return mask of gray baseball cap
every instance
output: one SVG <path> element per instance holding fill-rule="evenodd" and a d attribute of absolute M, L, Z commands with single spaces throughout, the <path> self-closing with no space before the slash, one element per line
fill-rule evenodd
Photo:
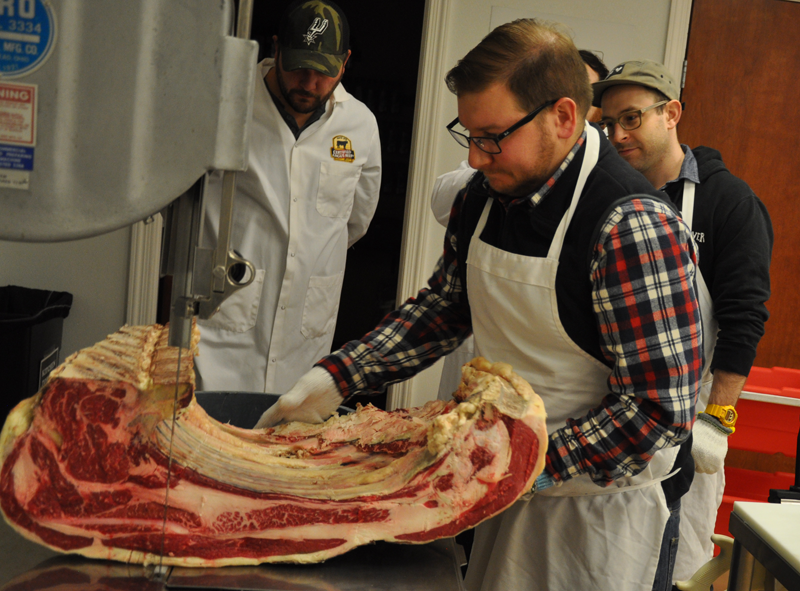
<path fill-rule="evenodd" d="M 327 0 L 300 0 L 291 4 L 283 14 L 278 40 L 283 69 L 288 71 L 306 68 L 312 69 L 331 77 L 337 76 L 346 58 L 349 47 L 349 26 L 345 15 L 337 5 Z"/>
<path fill-rule="evenodd" d="M 593 106 L 601 108 L 601 98 L 607 88 L 617 85 L 638 85 L 657 90 L 671 100 L 680 100 L 680 89 L 670 73 L 663 64 L 649 60 L 623 62 L 616 66 L 604 80 L 592 84 L 594 93 Z"/>

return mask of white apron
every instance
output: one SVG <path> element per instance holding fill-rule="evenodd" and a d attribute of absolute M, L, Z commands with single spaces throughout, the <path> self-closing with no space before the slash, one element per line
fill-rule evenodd
<path fill-rule="evenodd" d="M 714 474 L 695 473 L 693 482 L 689 491 L 681 500 L 680 538 L 673 577 L 673 581 L 688 580 L 702 566 L 713 557 L 713 544 L 709 538 L 714 532 L 717 511 L 722 499 L 725 485 L 724 469 Z M 698 267 L 696 275 L 697 292 L 702 316 L 704 347 L 704 364 L 701 388 L 696 406 L 696 412 L 702 412 L 708 404 L 713 378 L 710 368 L 719 328 L 715 318 L 712 297 L 701 273 Z M 684 185 L 682 215 L 684 221 L 691 231 L 695 206 L 695 184 L 686 178 Z"/>
<path fill-rule="evenodd" d="M 503 513 L 477 527 L 466 579 L 468 591 L 546 591 L 596 589 L 651 591 L 665 525 L 669 514 L 662 488 L 658 483 L 666 478 L 679 448 L 658 451 L 644 472 L 632 478 L 623 478 L 606 488 L 596 486 L 586 474 L 540 493 L 527 500 L 520 500 Z M 549 433 L 564 425 L 567 417 L 579 417 L 598 405 L 608 389 L 609 368 L 579 348 L 567 335 L 558 316 L 555 285 L 558 262 L 564 237 L 589 173 L 595 166 L 599 152 L 599 134 L 589 125 L 586 152 L 570 208 L 561 221 L 546 258 L 522 256 L 503 251 L 479 240 L 493 200 L 488 201 L 470 245 L 467 261 L 467 279 L 477 354 L 493 361 L 509 362 L 542 398 L 548 415 L 547 428 Z"/>

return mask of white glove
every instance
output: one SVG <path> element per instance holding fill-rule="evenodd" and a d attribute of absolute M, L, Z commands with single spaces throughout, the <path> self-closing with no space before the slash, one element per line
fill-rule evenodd
<path fill-rule="evenodd" d="M 343 400 L 335 381 L 329 372 L 320 367 L 314 367 L 299 379 L 297 383 L 285 394 L 279 397 L 276 403 L 264 412 L 254 428 L 259 429 L 271 427 L 283 422 L 298 421 L 308 423 L 320 423 L 328 419 L 336 410 Z"/>
<path fill-rule="evenodd" d="M 724 426 L 714 417 L 701 412 L 697 415 L 697 419 L 693 428 L 692 455 L 694 459 L 696 472 L 709 474 L 713 474 L 722 469 L 728 448 L 727 438 L 733 431 L 729 428 Z"/>

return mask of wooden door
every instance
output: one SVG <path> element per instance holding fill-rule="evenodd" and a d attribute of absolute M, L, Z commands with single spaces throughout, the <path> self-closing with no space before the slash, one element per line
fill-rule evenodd
<path fill-rule="evenodd" d="M 680 141 L 690 146 L 705 145 L 718 149 L 731 172 L 746 181 L 766 205 L 771 216 L 775 237 L 771 269 L 771 298 L 767 304 L 770 315 L 755 363 L 763 367 L 778 366 L 800 368 L 800 191 L 798 187 L 800 164 L 798 135 L 800 131 L 800 3 L 780 0 L 694 0 L 687 53 L 688 64 L 683 99 L 686 109 L 678 129 Z"/>

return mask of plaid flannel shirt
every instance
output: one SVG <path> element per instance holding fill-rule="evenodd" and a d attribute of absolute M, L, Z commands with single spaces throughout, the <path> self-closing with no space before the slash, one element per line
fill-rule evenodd
<path fill-rule="evenodd" d="M 665 205 L 655 201 L 634 199 L 614 209 L 603 225 L 592 257 L 591 274 L 594 311 L 599 321 L 602 352 L 611 363 L 609 390 L 598 406 L 584 416 L 568 420 L 565 426 L 550 434 L 545 470 L 557 480 L 566 480 L 586 472 L 601 486 L 643 470 L 656 451 L 679 444 L 687 438 L 692 423 L 702 364 L 702 338 L 699 307 L 694 286 L 696 249 L 687 226 Z M 470 310 L 464 299 L 457 259 L 457 220 L 463 200 L 460 195 L 455 201 L 445 238 L 445 249 L 426 288 L 384 318 L 375 330 L 322 360 L 318 365 L 330 372 L 345 396 L 364 391 L 380 391 L 389 384 L 411 377 L 457 347 L 471 332 Z M 528 198 L 535 207 L 566 167 L 568 160 L 538 193 Z"/>

